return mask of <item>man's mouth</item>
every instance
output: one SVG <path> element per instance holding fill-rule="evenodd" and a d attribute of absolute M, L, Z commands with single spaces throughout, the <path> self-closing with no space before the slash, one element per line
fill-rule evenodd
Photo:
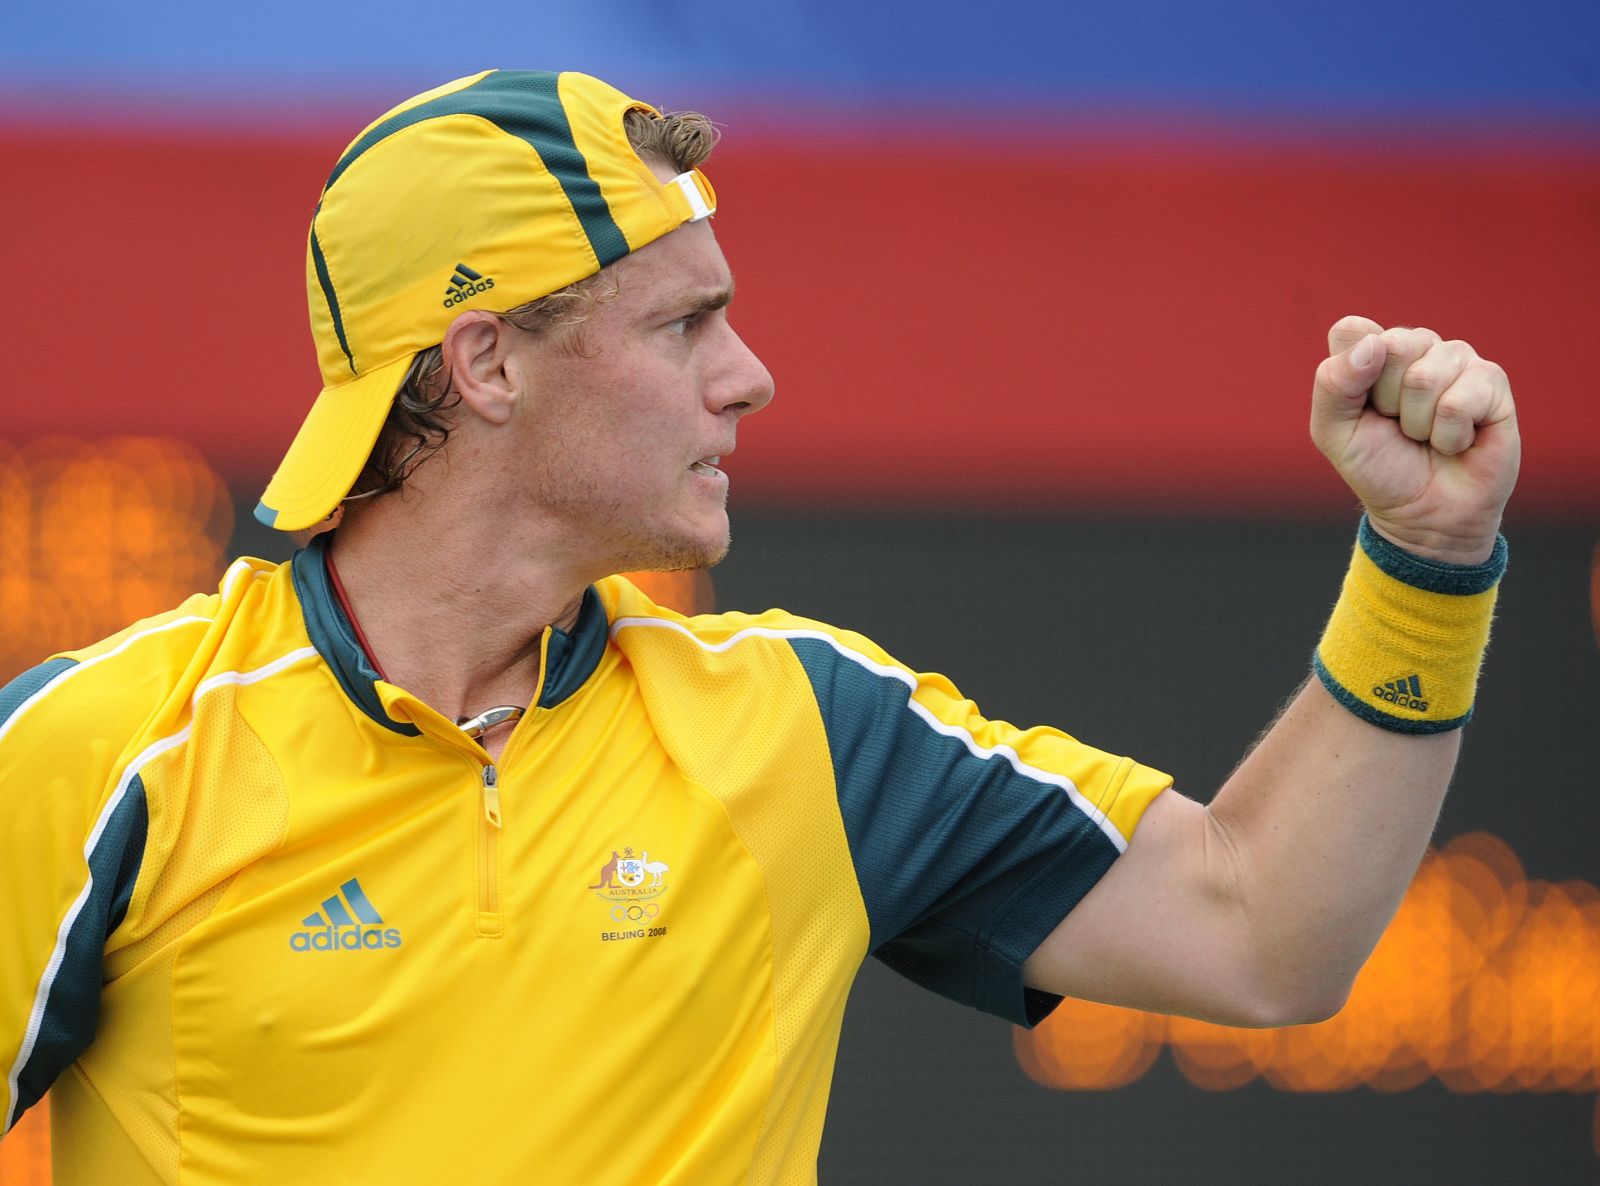
<path fill-rule="evenodd" d="M 701 459 L 690 464 L 689 469 L 693 472 L 707 476 L 721 475 L 722 471 L 716 468 L 721 459 L 719 455 Z"/>

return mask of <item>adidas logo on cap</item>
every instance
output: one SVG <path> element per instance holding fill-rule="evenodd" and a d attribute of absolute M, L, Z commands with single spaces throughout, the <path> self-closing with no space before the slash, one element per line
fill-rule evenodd
<path fill-rule="evenodd" d="M 355 951 L 399 947 L 402 941 L 397 927 L 383 927 L 383 920 L 371 903 L 355 877 L 339 886 L 339 892 L 324 900 L 319 911 L 314 911 L 301 921 L 307 929 L 294 932 L 289 940 L 294 951 Z"/>
<path fill-rule="evenodd" d="M 1430 706 L 1424 698 L 1419 676 L 1414 674 L 1373 686 L 1372 694 L 1377 698 L 1397 706 L 1425 713 Z"/>
<path fill-rule="evenodd" d="M 463 263 L 458 263 L 451 276 L 442 305 L 447 308 L 468 300 L 471 296 L 492 289 L 495 283 L 492 277 L 485 277 Z"/>

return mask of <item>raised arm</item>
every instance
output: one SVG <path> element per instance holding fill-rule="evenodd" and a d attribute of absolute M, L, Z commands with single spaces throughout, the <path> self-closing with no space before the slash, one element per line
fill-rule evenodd
<path fill-rule="evenodd" d="M 1150 806 L 1124 855 L 1024 965 L 1027 984 L 1056 993 L 1246 1025 L 1279 1025 L 1318 1020 L 1335 1012 L 1394 912 L 1425 850 L 1458 754 L 1505 550 L 1496 533 L 1518 469 L 1520 447 L 1511 392 L 1504 372 L 1465 344 L 1422 329 L 1388 329 L 1356 316 L 1335 324 L 1312 390 L 1311 437 L 1366 507 L 1366 518 L 1341 597 L 1318 652 L 1315 673 L 1207 806 L 1167 791 Z"/>

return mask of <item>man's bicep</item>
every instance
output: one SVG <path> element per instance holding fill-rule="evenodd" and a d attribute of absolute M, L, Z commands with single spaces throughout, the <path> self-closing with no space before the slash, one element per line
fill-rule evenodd
<path fill-rule="evenodd" d="M 1252 1007 L 1255 977 L 1244 915 L 1237 892 L 1238 860 L 1204 806 L 1169 789 L 1155 798 L 1145 812 L 1124 853 L 1066 917 L 1062 919 L 1024 964 L 1024 982 L 1032 989 L 1134 1008 L 1199 1016 L 1234 1024 L 1249 1024 L 1265 1014 Z"/>

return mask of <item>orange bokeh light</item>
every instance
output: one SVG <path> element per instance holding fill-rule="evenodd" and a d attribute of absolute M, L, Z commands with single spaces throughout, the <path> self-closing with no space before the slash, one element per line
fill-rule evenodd
<path fill-rule="evenodd" d="M 1232 1090 L 1261 1077 L 1281 1090 L 1303 1092 L 1346 1090 L 1360 1086 L 1382 1091 L 1406 1090 L 1432 1077 L 1456 1091 L 1592 1091 L 1600 1087 L 1600 890 L 1585 882 L 1529 881 L 1511 848 L 1487 833 L 1470 833 L 1429 854 L 1339 1016 L 1321 1024 L 1262 1031 L 1235 1029 L 1187 1019 L 1150 1017 L 1144 1026 L 1069 1002 L 1034 1032 L 1015 1031 L 1019 1062 L 1031 1079 L 1064 1091 L 1124 1086 L 1129 1066 L 1150 1066 L 1155 1045 L 1165 1042 L 1184 1077 L 1203 1090 Z"/>
<path fill-rule="evenodd" d="M 0 616 L 8 625 L 0 640 L 0 680 L 7 679 L 56 651 L 87 645 L 145 616 L 171 608 L 189 594 L 213 588 L 223 567 L 234 512 L 226 486 L 193 448 L 179 442 L 152 438 L 121 438 L 90 442 L 56 438 L 18 448 L 0 443 Z"/>
<path fill-rule="evenodd" d="M 49 1102 L 47 1095 L 20 1118 L 14 1127 L 0 1139 L 0 1182 L 8 1186 L 48 1186 L 51 1180 Z"/>
<path fill-rule="evenodd" d="M 1150 1013 L 1070 999 L 1063 1001 L 1051 1018 L 1057 1040 L 1049 1043 L 1030 1042 L 1028 1031 L 1014 1029 L 1016 1054 L 1031 1078 L 1057 1086 L 1087 1089 L 1108 1089 L 1123 1086 L 1141 1077 L 1159 1053 L 1164 1035 L 1163 1019 Z"/>
<path fill-rule="evenodd" d="M 707 569 L 670 572 L 638 572 L 623 574 L 648 597 L 657 604 L 686 615 L 692 615 L 711 612 L 714 607 L 714 594 L 711 575 Z"/>

